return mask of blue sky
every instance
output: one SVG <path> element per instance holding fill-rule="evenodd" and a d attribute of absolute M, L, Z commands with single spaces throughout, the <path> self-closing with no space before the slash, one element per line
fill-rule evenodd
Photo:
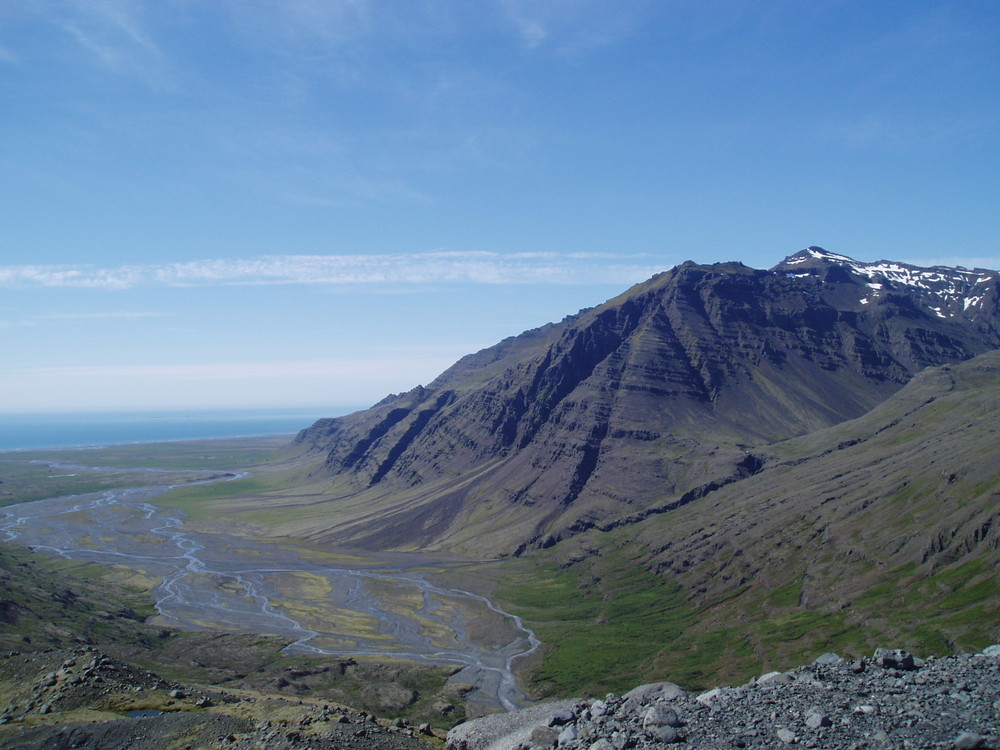
<path fill-rule="evenodd" d="M 813 243 L 862 260 L 888 259 L 997 268 L 1000 263 L 1000 3 L 955 1 L 751 0 L 455 0 L 43 0 L 0 4 L 0 411 L 229 407 L 355 407 L 428 381 L 461 355 L 612 297 L 629 285 L 680 262 L 737 260 L 762 269 Z"/>

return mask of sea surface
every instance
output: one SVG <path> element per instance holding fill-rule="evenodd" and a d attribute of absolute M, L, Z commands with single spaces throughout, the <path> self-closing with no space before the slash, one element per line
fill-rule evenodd
<path fill-rule="evenodd" d="M 57 414 L 0 414 L 0 451 L 47 449 L 181 440 L 291 434 L 307 427 L 320 418 L 338 416 L 354 410 L 346 407 L 286 410 L 201 410 L 179 411 Z"/>

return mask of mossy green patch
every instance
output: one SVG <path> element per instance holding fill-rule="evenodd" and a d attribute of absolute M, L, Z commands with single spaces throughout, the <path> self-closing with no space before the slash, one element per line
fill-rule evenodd
<path fill-rule="evenodd" d="M 194 520 L 206 515 L 212 515 L 205 506 L 213 501 L 255 494 L 264 490 L 269 489 L 270 485 L 261 479 L 250 477 L 223 482 L 193 485 L 176 488 L 165 494 L 158 496 L 156 501 L 158 505 L 176 508 L 183 511 Z"/>
<path fill-rule="evenodd" d="M 738 684 L 769 669 L 790 669 L 830 650 L 849 658 L 869 654 L 876 645 L 905 648 L 924 656 L 985 647 L 1000 635 L 1000 578 L 987 553 L 935 571 L 911 561 L 890 569 L 860 564 L 859 593 L 850 598 L 824 597 L 814 568 L 805 596 L 798 552 L 783 558 L 783 576 L 774 587 L 761 582 L 737 584 L 722 595 L 700 597 L 681 580 L 666 579 L 643 564 L 643 551 L 638 543 L 608 539 L 601 545 L 593 534 L 581 547 L 592 545 L 589 556 L 567 556 L 567 551 L 546 551 L 508 565 L 498 599 L 526 620 L 546 646 L 526 674 L 530 688 L 538 695 L 618 692 L 648 680 L 672 680 L 693 691 L 721 684 Z M 828 574 L 838 575 L 835 564 Z"/>
<path fill-rule="evenodd" d="M 692 613 L 679 586 L 633 565 L 624 565 L 620 554 L 597 559 L 582 581 L 579 568 L 561 569 L 551 562 L 511 577 L 498 593 L 507 606 L 530 622 L 545 645 L 541 664 L 534 668 L 529 679 L 541 695 L 629 689 L 645 675 L 652 660 L 690 624 Z"/>

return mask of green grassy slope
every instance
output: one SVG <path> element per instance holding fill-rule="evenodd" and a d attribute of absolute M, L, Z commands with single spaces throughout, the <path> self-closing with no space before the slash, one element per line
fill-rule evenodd
<path fill-rule="evenodd" d="M 103 582 L 98 578 L 101 568 L 95 564 L 72 563 L 64 560 L 31 554 L 26 548 L 3 544 L 0 548 L 0 649 L 22 648 L 65 648 L 82 644 L 113 642 L 153 647 L 156 641 L 156 631 L 140 624 L 155 612 L 148 596 L 130 586 Z"/>
<path fill-rule="evenodd" d="M 694 688 L 737 682 L 767 669 L 791 667 L 830 649 L 849 656 L 867 654 L 877 645 L 908 648 L 922 655 L 980 648 L 1000 640 L 1000 443 L 995 415 L 1000 413 L 1000 353 L 992 353 L 960 365 L 926 371 L 894 399 L 862 418 L 799 439 L 771 445 L 765 471 L 719 490 L 685 507 L 604 533 L 592 531 L 511 565 L 501 597 L 534 625 L 548 646 L 529 676 L 540 692 L 574 693 L 582 689 L 596 693 L 654 679 L 669 679 Z"/>

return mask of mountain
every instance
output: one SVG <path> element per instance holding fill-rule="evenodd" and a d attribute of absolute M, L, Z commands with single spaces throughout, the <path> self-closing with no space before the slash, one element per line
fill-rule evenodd
<path fill-rule="evenodd" d="M 1000 413 L 1000 350 L 961 363 L 923 370 L 902 390 L 862 417 L 760 449 L 765 468 L 740 482 L 728 484 L 673 512 L 645 517 L 642 523 L 585 531 L 552 548 L 504 562 L 509 607 L 534 625 L 541 642 L 551 644 L 543 664 L 532 669 L 530 682 L 548 694 L 619 691 L 641 681 L 668 679 L 690 687 L 706 688 L 793 665 L 826 650 L 857 658 L 877 643 L 937 655 L 976 650 L 1000 640 L 1000 439 L 994 414 Z"/>
<path fill-rule="evenodd" d="M 764 460 L 750 448 L 818 430 L 860 416 L 896 392 L 924 367 L 960 362 L 1000 346 L 1000 308 L 996 271 L 916 267 L 894 262 L 863 263 L 813 247 L 790 256 L 770 270 L 756 270 L 737 263 L 702 265 L 688 262 L 656 276 L 604 304 L 512 338 L 460 360 L 429 385 L 389 397 L 366 411 L 318 422 L 298 435 L 295 443 L 315 457 L 314 479 L 323 483 L 305 525 L 287 530 L 317 540 L 376 548 L 435 549 L 487 555 L 519 554 L 591 528 L 609 527 L 683 505 L 719 487 L 758 472 Z M 322 508 L 336 509 L 336 519 L 324 524 Z"/>
<path fill-rule="evenodd" d="M 766 586 L 769 581 L 795 581 L 801 603 L 828 608 L 855 599 L 891 570 L 906 569 L 909 579 L 923 578 L 951 565 L 981 561 L 976 567 L 994 574 L 1000 561 L 1000 441 L 994 416 L 1000 412 L 1000 351 L 992 351 L 959 365 L 930 368 L 919 373 L 904 389 L 862 417 L 763 449 L 766 468 L 742 483 L 719 489 L 699 505 L 670 516 L 668 530 L 663 522 L 649 526 L 640 537 L 648 540 L 659 571 L 686 581 L 688 587 L 704 599 L 745 587 L 750 581 Z M 926 607 L 933 595 L 924 595 L 919 605 Z M 715 522 L 706 530 L 706 518 Z"/>

